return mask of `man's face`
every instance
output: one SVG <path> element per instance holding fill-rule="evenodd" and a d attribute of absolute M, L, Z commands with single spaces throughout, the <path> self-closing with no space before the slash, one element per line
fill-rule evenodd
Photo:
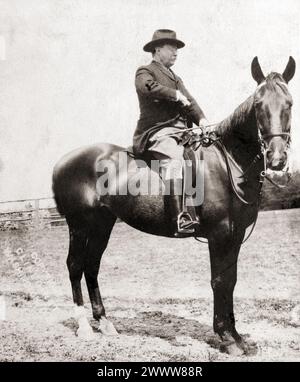
<path fill-rule="evenodd" d="M 156 53 L 159 58 L 161 63 L 168 68 L 172 66 L 175 62 L 177 57 L 177 46 L 172 44 L 165 44 L 164 46 L 156 48 Z"/>

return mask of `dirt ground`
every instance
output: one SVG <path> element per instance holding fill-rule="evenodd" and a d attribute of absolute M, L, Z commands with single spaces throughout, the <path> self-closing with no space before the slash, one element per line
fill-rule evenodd
<path fill-rule="evenodd" d="M 67 269 L 65 264 L 68 245 L 67 226 L 37 230 L 0 232 L 0 361 L 7 361 L 300 361 L 300 209 L 274 212 L 261 212 L 254 234 L 241 250 L 238 267 L 238 281 L 235 291 L 236 326 L 239 332 L 246 335 L 258 344 L 258 353 L 253 356 L 232 357 L 219 351 L 219 342 L 212 330 L 212 293 L 210 287 L 210 271 L 207 245 L 198 243 L 192 239 L 167 239 L 143 234 L 122 223 L 116 225 L 107 249 L 102 260 L 99 279 L 102 294 L 108 317 L 114 324 L 119 333 L 118 337 L 106 337 L 97 332 L 97 324 L 92 318 L 85 282 L 83 286 L 87 313 L 95 332 L 94 340 L 84 341 L 76 337 L 77 324 L 73 317 L 73 307 Z"/>

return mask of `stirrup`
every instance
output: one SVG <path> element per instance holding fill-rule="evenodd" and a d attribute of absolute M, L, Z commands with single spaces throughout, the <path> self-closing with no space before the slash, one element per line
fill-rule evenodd
<path fill-rule="evenodd" d="M 178 215 L 177 220 L 177 232 L 180 233 L 187 233 L 185 234 L 194 233 L 195 231 L 195 225 L 199 225 L 199 223 L 198 221 L 194 221 L 191 216 L 188 212 L 182 212 Z M 182 219 L 185 218 L 186 220 L 186 222 L 182 222 L 181 219 Z"/>

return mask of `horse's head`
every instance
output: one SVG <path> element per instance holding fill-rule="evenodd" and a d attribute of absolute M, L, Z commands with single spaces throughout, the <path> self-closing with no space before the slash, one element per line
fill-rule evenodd
<path fill-rule="evenodd" d="M 256 90 L 254 96 L 254 102 L 256 115 L 259 131 L 266 148 L 266 153 L 267 167 L 273 170 L 281 170 L 286 166 L 287 160 L 287 151 L 290 141 L 291 110 L 292 104 L 292 98 L 288 90 L 287 84 L 294 76 L 296 64 L 294 60 L 291 56 L 283 74 L 275 73 L 274 72 L 265 77 L 262 71 L 257 57 L 255 57 L 252 62 L 251 68 L 253 77 L 259 85 Z"/>

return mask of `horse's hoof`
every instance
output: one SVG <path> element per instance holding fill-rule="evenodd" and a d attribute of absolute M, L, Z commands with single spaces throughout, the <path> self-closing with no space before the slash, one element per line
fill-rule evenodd
<path fill-rule="evenodd" d="M 254 342 L 245 340 L 245 335 L 244 337 L 240 336 L 236 331 L 231 332 L 227 331 L 221 334 L 220 333 L 221 342 L 220 347 L 220 351 L 228 354 L 234 356 L 240 356 L 247 355 L 245 356 L 255 355 L 257 352 L 257 346 Z"/>
<path fill-rule="evenodd" d="M 243 351 L 245 356 L 253 356 L 257 354 L 258 350 L 257 344 L 254 341 L 246 340 L 242 338 L 241 341 L 237 342 L 237 344 Z"/>
<path fill-rule="evenodd" d="M 237 357 L 238 356 L 242 356 L 245 354 L 243 349 L 236 344 L 238 343 L 234 342 L 229 344 L 226 342 L 222 343 L 221 342 L 220 349 L 221 352 L 229 354 L 229 355 Z"/>
<path fill-rule="evenodd" d="M 80 326 L 76 332 L 77 337 L 86 340 L 90 340 L 94 338 L 95 338 L 95 334 L 90 326 Z"/>
<path fill-rule="evenodd" d="M 257 348 L 257 344 L 252 341 L 247 341 L 239 335 L 235 340 L 232 336 L 227 334 L 227 335 L 221 337 L 222 341 L 220 347 L 220 351 L 228 354 L 234 356 L 252 356 L 256 354 L 258 349 Z"/>
<path fill-rule="evenodd" d="M 118 335 L 118 333 L 113 324 L 105 317 L 101 317 L 101 318 L 99 322 L 99 327 L 98 329 L 103 335 L 114 336 Z"/>

